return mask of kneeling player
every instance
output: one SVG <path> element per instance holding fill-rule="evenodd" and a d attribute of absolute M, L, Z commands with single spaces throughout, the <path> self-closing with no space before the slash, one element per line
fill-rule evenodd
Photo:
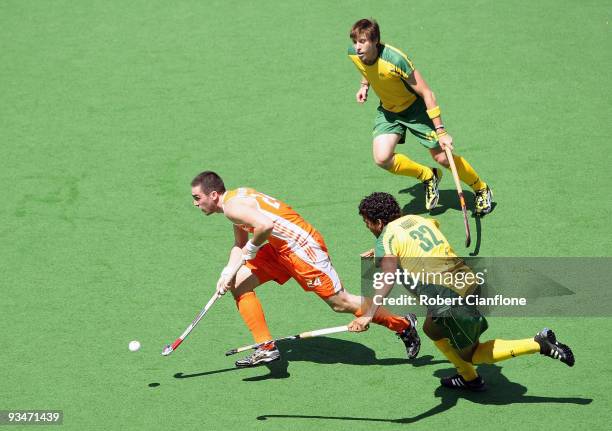
<path fill-rule="evenodd" d="M 327 248 L 321 234 L 285 203 L 250 188 L 242 188 L 226 191 L 223 181 L 215 172 L 205 171 L 194 178 L 191 184 L 194 204 L 207 215 L 222 213 L 233 223 L 235 242 L 231 250 L 228 263 L 217 284 L 217 291 L 222 294 L 229 289 L 235 298 L 238 310 L 257 344 L 273 340 L 267 325 L 262 307 L 253 290 L 258 286 L 272 279 L 282 285 L 291 278 L 295 279 L 305 291 L 314 292 L 336 312 L 352 313 L 356 316 L 363 316 L 362 301 L 366 304 L 363 308 L 369 308 L 370 302 L 359 296 L 352 295 L 344 289 L 327 253 Z M 420 341 L 416 329 L 416 316 L 409 314 L 406 318 L 394 315 L 380 306 L 370 320 L 396 332 L 405 345 L 409 359 L 417 356 L 420 346 Z M 249 367 L 280 359 L 280 354 L 274 343 L 268 343 L 247 357 L 236 362 L 236 367 Z M 228 268 L 233 268 L 242 259 L 246 261 L 234 279 L 228 279 Z"/>
<path fill-rule="evenodd" d="M 478 338 L 488 327 L 487 321 L 474 306 L 466 306 L 457 301 L 457 305 L 442 307 L 429 307 L 423 330 L 436 346 L 457 369 L 459 374 L 441 379 L 441 385 L 452 388 L 480 391 L 485 389 L 484 380 L 477 373 L 473 365 L 490 364 L 521 355 L 537 353 L 559 360 L 571 367 L 574 363 L 574 355 L 569 347 L 558 342 L 552 330 L 545 328 L 534 337 L 520 340 L 506 340 L 496 339 L 481 343 Z M 386 193 L 374 193 L 362 200 L 359 206 L 359 212 L 368 228 L 377 238 L 374 254 L 379 259 L 383 273 L 395 273 L 398 268 L 418 272 L 428 259 L 435 268 L 434 273 L 451 273 L 472 271 L 457 256 L 434 220 L 414 215 L 401 216 L 401 210 L 394 197 Z M 452 284 L 425 284 L 419 285 L 413 292 L 431 297 L 458 298 L 470 293 L 468 289 L 460 289 Z M 350 323 L 349 329 L 356 332 L 367 330 L 372 314 L 377 312 L 374 303 L 367 312 Z M 387 283 L 380 292 L 385 297 L 395 283 Z M 466 276 L 455 278 L 465 280 Z"/>

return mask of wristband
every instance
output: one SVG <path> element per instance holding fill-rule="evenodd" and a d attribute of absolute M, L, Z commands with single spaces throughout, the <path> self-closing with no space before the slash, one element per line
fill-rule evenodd
<path fill-rule="evenodd" d="M 437 136 L 438 138 L 445 135 L 449 135 L 448 134 L 447 132 L 443 130 L 444 131 L 438 132 L 437 131 Z"/>
<path fill-rule="evenodd" d="M 445 126 L 442 124 L 441 124 L 435 127 L 436 132 L 438 129 L 445 129 Z"/>
<path fill-rule="evenodd" d="M 262 246 L 257 246 L 252 243 L 250 239 L 246 244 L 245 249 L 246 249 L 246 253 L 244 256 L 246 260 L 249 260 L 254 258 L 257 252 L 261 247 Z"/>
<path fill-rule="evenodd" d="M 440 107 L 438 106 L 435 107 L 426 111 L 430 119 L 434 119 L 435 118 L 440 117 L 441 113 Z"/>

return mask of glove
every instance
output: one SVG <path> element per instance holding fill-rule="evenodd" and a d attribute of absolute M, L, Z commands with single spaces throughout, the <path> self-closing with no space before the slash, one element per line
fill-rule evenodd
<path fill-rule="evenodd" d="M 230 281 L 229 277 L 231 273 L 231 269 L 230 268 L 226 266 L 222 271 L 219 280 L 218 278 L 217 286 L 216 290 L 219 295 L 224 295 L 229 288 L 231 287 L 230 285 L 231 279 Z"/>

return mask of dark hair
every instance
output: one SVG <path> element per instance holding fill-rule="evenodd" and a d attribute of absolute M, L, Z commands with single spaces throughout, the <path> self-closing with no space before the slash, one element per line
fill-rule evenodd
<path fill-rule="evenodd" d="M 350 37 L 353 41 L 357 39 L 361 34 L 365 35 L 368 40 L 373 41 L 380 43 L 380 29 L 378 23 L 373 18 L 367 19 L 364 18 L 357 21 L 351 28 Z"/>
<path fill-rule="evenodd" d="M 364 217 L 373 222 L 380 220 L 386 225 L 401 216 L 401 210 L 399 205 L 395 198 L 390 194 L 382 192 L 375 192 L 364 198 L 362 200 L 359 205 L 359 214 Z"/>
<path fill-rule="evenodd" d="M 226 191 L 225 186 L 223 181 L 219 175 L 212 171 L 204 171 L 196 176 L 192 181 L 191 184 L 192 187 L 200 186 L 203 192 L 207 194 L 211 193 L 212 191 L 216 191 L 219 193 L 223 193 Z"/>

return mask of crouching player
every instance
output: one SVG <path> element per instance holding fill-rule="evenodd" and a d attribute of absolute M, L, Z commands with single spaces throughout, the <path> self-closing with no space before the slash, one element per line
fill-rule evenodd
<path fill-rule="evenodd" d="M 285 203 L 250 188 L 242 188 L 226 191 L 223 180 L 215 172 L 205 171 L 194 178 L 191 184 L 192 188 L 193 203 L 207 215 L 222 213 L 232 222 L 235 241 L 230 253 L 229 260 L 217 283 L 217 291 L 222 294 L 229 290 L 234 297 L 238 310 L 256 343 L 263 343 L 272 340 L 265 318 L 262 306 L 254 292 L 256 287 L 270 280 L 283 284 L 291 278 L 295 279 L 305 291 L 314 292 L 336 312 L 351 313 L 357 316 L 363 315 L 363 309 L 370 308 L 371 300 L 350 294 L 344 289 L 327 253 L 327 248 L 321 234 Z M 405 317 L 395 315 L 380 306 L 369 320 L 384 326 L 397 333 L 405 345 L 409 359 L 417 356 L 420 346 L 420 340 L 416 330 L 416 317 L 413 313 Z M 280 359 L 280 353 L 272 341 L 236 363 L 236 367 L 250 367 Z M 229 279 L 229 268 L 234 268 L 243 259 L 247 263 L 241 267 L 234 279 Z"/>
<path fill-rule="evenodd" d="M 574 363 L 574 355 L 569 347 L 558 342 L 552 330 L 546 328 L 536 334 L 534 338 L 515 340 L 496 339 L 480 343 L 479 337 L 488 327 L 487 321 L 474 306 L 461 305 L 462 301 L 450 302 L 457 305 L 442 307 L 429 307 L 423 330 L 447 359 L 456 367 L 458 374 L 440 379 L 444 387 L 481 391 L 485 389 L 484 380 L 477 373 L 473 365 L 494 363 L 522 355 L 538 353 L 559 360 L 571 367 Z M 426 267 L 429 273 L 447 273 L 454 274 L 458 271 L 463 271 L 462 277 L 455 278 L 465 280 L 465 272 L 471 271 L 456 254 L 434 220 L 412 215 L 401 216 L 400 207 L 394 197 L 386 193 L 374 193 L 362 200 L 359 206 L 359 213 L 363 218 L 366 226 L 377 238 L 374 254 L 380 261 L 381 270 L 385 273 L 395 273 L 398 268 L 418 273 L 421 267 Z M 424 283 L 413 289 L 414 294 L 432 297 L 456 298 L 470 292 L 466 289 L 459 289 L 451 284 L 438 285 Z M 355 318 L 349 325 L 349 330 L 357 332 L 367 330 L 372 315 L 376 313 L 376 304 L 372 305 L 363 316 Z M 380 293 L 383 297 L 387 295 L 395 283 L 384 285 Z"/>

